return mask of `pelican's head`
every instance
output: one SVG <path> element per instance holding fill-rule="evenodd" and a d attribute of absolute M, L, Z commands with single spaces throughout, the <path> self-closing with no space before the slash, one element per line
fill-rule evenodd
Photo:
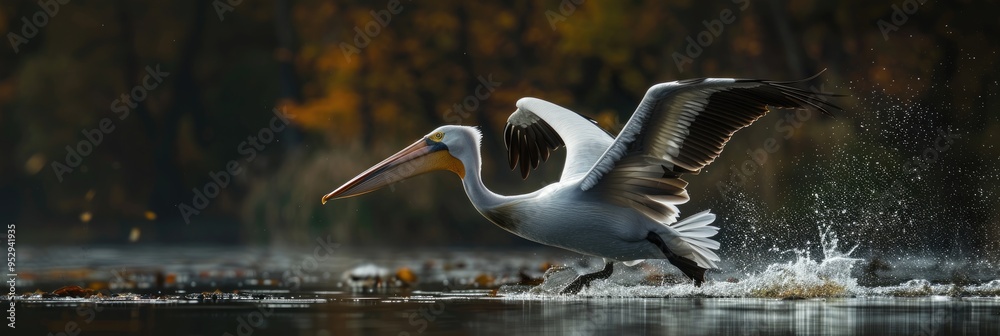
<path fill-rule="evenodd" d="M 332 192 L 322 197 L 324 205 L 328 200 L 346 198 L 365 194 L 402 180 L 425 173 L 437 170 L 445 170 L 454 172 L 461 178 L 465 178 L 465 163 L 459 159 L 476 153 L 479 143 L 480 133 L 476 128 L 464 126 L 449 126 L 439 127 L 416 142 L 365 171 Z"/>

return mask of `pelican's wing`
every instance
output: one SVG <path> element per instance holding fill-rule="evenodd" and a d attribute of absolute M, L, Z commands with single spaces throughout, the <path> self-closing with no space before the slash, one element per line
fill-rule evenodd
<path fill-rule="evenodd" d="M 543 100 L 532 98 L 522 98 L 517 103 L 517 109 L 508 119 L 503 136 L 508 152 L 509 167 L 513 170 L 520 164 L 520 173 L 526 179 L 531 169 L 535 169 L 539 163 L 547 160 L 551 151 L 565 145 L 567 149 L 567 156 L 561 179 L 586 173 L 611 144 L 613 140 L 612 136 L 596 125 L 594 121 L 574 112 Z"/>
<path fill-rule="evenodd" d="M 617 204 L 632 207 L 655 219 L 668 223 L 675 222 L 678 212 L 674 204 L 681 204 L 690 199 L 685 189 L 687 183 L 678 177 L 684 173 L 697 174 L 720 154 L 725 144 L 736 131 L 749 125 L 768 111 L 767 106 L 783 108 L 804 108 L 811 107 L 829 115 L 827 107 L 840 109 L 824 100 L 833 94 L 812 92 L 788 86 L 794 82 L 780 82 L 761 80 L 708 78 L 687 80 L 658 84 L 650 88 L 622 131 L 581 182 L 582 190 L 594 189 Z"/>

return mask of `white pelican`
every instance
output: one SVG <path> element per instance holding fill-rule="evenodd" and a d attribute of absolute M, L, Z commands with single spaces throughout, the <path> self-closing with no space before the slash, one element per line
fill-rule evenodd
<path fill-rule="evenodd" d="M 519 164 L 522 178 L 547 159 L 550 152 L 565 145 L 567 154 L 560 181 L 528 194 L 509 196 L 497 194 L 486 188 L 481 178 L 480 131 L 474 127 L 450 125 L 439 127 L 416 142 L 367 170 L 322 198 L 323 203 L 329 200 L 357 196 L 413 176 L 436 170 L 448 170 L 458 175 L 471 202 L 480 213 L 499 227 L 531 241 L 605 259 L 605 268 L 601 271 L 579 277 L 562 292 L 575 293 L 592 280 L 606 278 L 613 272 L 613 260 L 631 266 L 646 259 L 666 259 L 700 285 L 708 268 L 716 268 L 718 242 L 711 239 L 719 229 L 711 224 L 717 217 L 706 209 L 679 222 L 677 205 L 689 200 L 681 174 L 697 174 L 717 157 L 734 132 L 749 125 L 768 111 L 767 105 L 782 108 L 812 108 L 830 115 L 826 107 L 840 109 L 825 99 L 833 94 L 811 92 L 789 86 L 794 83 L 752 79 L 702 78 L 657 84 L 650 88 L 619 135 L 614 138 L 586 117 L 541 99 L 523 98 L 516 103 L 517 108 L 510 116 L 504 133 L 511 170 Z"/>

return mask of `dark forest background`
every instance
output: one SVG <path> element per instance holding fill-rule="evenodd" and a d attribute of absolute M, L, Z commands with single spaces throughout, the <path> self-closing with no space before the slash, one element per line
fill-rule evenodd
<path fill-rule="evenodd" d="M 790 133 L 780 125 L 796 112 L 778 110 L 737 134 L 718 161 L 701 175 L 688 177 L 692 202 L 680 207 L 687 215 L 707 207 L 720 214 L 721 239 L 730 246 L 801 246 L 800 241 L 815 240 L 817 226 L 828 225 L 875 253 L 923 248 L 982 253 L 1000 261 L 999 163 L 997 101 L 999 5 L 993 1 L 798 1 L 776 0 L 718 1 L 398 1 L 317 1 L 313 0 L 229 1 L 70 1 L 59 5 L 54 17 L 37 1 L 0 2 L 0 23 L 8 43 L 0 49 L 0 222 L 18 224 L 21 243 L 169 243 L 296 244 L 328 233 L 344 244 L 370 246 L 527 246 L 532 244 L 492 226 L 471 207 L 457 179 L 444 173 L 421 176 L 367 196 L 320 205 L 320 196 L 439 125 L 456 122 L 483 127 L 486 185 L 501 193 L 526 193 L 558 179 L 562 152 L 523 182 L 505 164 L 501 130 L 517 99 L 528 96 L 549 100 L 595 119 L 614 133 L 627 119 L 647 88 L 655 83 L 697 77 L 800 79 L 828 69 L 819 79 L 801 85 L 848 95 L 834 101 L 845 109 L 833 118 L 810 114 Z M 243 170 L 187 223 L 180 210 L 233 159 Z M 57 174 L 53 162 L 66 163 L 67 146 L 75 147 L 107 117 L 115 126 L 70 173 Z M 768 138 L 776 138 L 779 149 L 724 195 L 719 190 Z M 124 116 L 113 101 L 130 92 L 156 67 L 169 74 Z M 271 127 L 275 109 L 286 112 L 292 122 L 255 150 L 241 143 Z M 487 98 L 469 103 L 483 77 L 501 83 Z M 924 157 L 943 132 L 957 134 L 948 148 Z M 40 12 L 48 18 L 29 39 L 23 27 Z M 28 41 L 13 47 L 11 32 Z M 701 33 L 705 46 L 691 47 Z M 678 68 L 678 54 L 691 59 Z"/>

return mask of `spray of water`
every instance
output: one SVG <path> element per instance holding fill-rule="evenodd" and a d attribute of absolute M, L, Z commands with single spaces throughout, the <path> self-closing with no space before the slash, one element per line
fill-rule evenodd
<path fill-rule="evenodd" d="M 789 260 L 769 264 L 761 271 L 748 274 L 742 278 L 723 281 L 708 281 L 698 288 L 689 282 L 677 284 L 637 285 L 638 277 L 619 276 L 596 281 L 575 296 L 565 296 L 501 290 L 502 296 L 509 299 L 550 299 L 557 297 L 712 297 L 718 298 L 735 297 L 747 297 L 787 299 L 833 298 L 838 297 L 878 297 L 882 296 L 905 297 L 950 296 L 975 297 L 1000 296 L 1000 279 L 974 285 L 965 285 L 953 283 L 935 283 L 922 279 L 910 280 L 896 286 L 870 287 L 861 286 L 852 274 L 857 263 L 863 260 L 852 256 L 858 245 L 845 250 L 841 249 L 839 236 L 828 225 L 819 227 L 819 247 L 822 255 L 814 257 L 810 251 L 812 246 L 784 251 L 770 250 L 773 258 Z M 564 279 L 548 279 L 545 281 L 571 281 Z"/>
<path fill-rule="evenodd" d="M 858 295 L 865 292 L 851 275 L 854 266 L 859 259 L 849 257 L 857 245 L 844 252 L 839 249 L 839 240 L 835 232 L 826 227 L 820 227 L 819 244 L 823 254 L 815 259 L 807 248 L 784 251 L 771 251 L 778 254 L 775 258 L 793 257 L 787 261 L 770 264 L 762 271 L 751 273 L 740 279 L 732 279 L 724 281 L 708 281 L 700 287 L 687 283 L 672 285 L 634 285 L 624 284 L 619 281 L 606 281 L 596 282 L 580 293 L 581 296 L 604 297 L 746 297 L 793 298 L 837 297 Z"/>

